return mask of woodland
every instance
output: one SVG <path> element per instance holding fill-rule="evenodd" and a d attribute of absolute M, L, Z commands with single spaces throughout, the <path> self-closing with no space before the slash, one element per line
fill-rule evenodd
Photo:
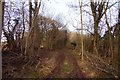
<path fill-rule="evenodd" d="M 97 1 L 93 0 L 87 0 L 90 2 L 86 4 L 81 0 L 76 0 L 78 5 L 71 4 L 67 5 L 72 9 L 78 11 L 78 23 L 77 28 L 73 23 L 72 25 L 76 31 L 70 31 L 68 28 L 68 21 L 64 24 L 60 18 L 62 16 L 58 15 L 55 20 L 50 16 L 44 16 L 44 11 L 42 10 L 44 7 L 44 3 L 48 2 L 53 0 L 30 0 L 22 1 L 18 4 L 11 0 L 1 3 L 3 7 L 0 7 L 2 18 L 2 23 L 1 38 L 2 60 L 2 78 L 58 78 L 119 78 L 120 71 L 118 65 L 120 64 L 119 59 L 119 51 L 120 45 L 119 47 L 120 35 L 120 9 L 116 7 L 116 12 L 113 12 L 111 8 L 120 3 L 119 1 L 110 3 L 111 2 L 104 2 L 104 0 Z M 89 11 L 85 10 L 86 5 L 89 9 Z M 85 14 L 90 16 L 84 17 Z M 114 17 L 116 21 L 112 21 Z M 88 20 L 88 22 L 85 23 L 85 20 Z M 111 14 L 118 14 L 116 16 Z M 42 14 L 39 12 L 43 12 Z M 69 14 L 67 18 L 70 16 Z"/>

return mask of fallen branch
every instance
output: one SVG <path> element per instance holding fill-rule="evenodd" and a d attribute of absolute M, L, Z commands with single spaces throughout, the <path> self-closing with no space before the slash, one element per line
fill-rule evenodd
<path fill-rule="evenodd" d="M 105 68 L 109 68 L 109 69 L 114 71 L 118 73 L 120 73 L 120 71 L 119 71 L 113 67 L 111 66 L 102 59 L 96 56 L 94 56 L 89 54 L 87 54 L 93 58 L 97 58 L 95 59 L 99 60 L 99 61 L 103 66 L 103 64 L 107 67 Z"/>
<path fill-rule="evenodd" d="M 104 69 L 100 67 L 94 62 L 95 60 L 94 61 L 92 60 L 93 58 L 92 59 L 86 54 L 85 54 L 87 58 L 92 65 L 94 67 L 99 70 L 108 74 L 110 74 L 114 76 L 116 78 L 118 78 L 118 76 L 114 73 L 108 70 Z"/>

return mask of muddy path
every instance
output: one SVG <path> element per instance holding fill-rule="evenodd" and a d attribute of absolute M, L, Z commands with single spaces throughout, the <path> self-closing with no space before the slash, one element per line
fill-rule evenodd
<path fill-rule="evenodd" d="M 85 78 L 85 74 L 81 71 L 76 59 L 74 55 L 70 53 L 68 54 L 67 55 L 67 56 L 69 60 L 70 63 L 73 64 L 74 68 L 75 75 L 72 77 L 79 78 Z M 69 77 L 73 74 L 72 73 L 68 75 L 70 76 Z"/>
<path fill-rule="evenodd" d="M 63 52 L 58 52 L 57 55 L 56 60 L 56 64 L 55 65 L 56 67 L 51 71 L 52 72 L 48 74 L 45 78 L 53 78 L 58 75 L 59 75 L 60 71 L 60 66 L 64 63 L 65 55 Z"/>
<path fill-rule="evenodd" d="M 69 75 L 65 76 L 69 78 L 72 76 L 74 78 L 85 78 L 85 74 L 81 71 L 76 59 L 73 54 L 72 54 L 69 52 L 63 51 L 61 52 L 62 51 L 58 52 L 56 60 L 56 67 L 51 71 L 52 72 L 48 74 L 45 78 L 54 78 L 61 73 L 60 72 L 61 67 L 59 66 L 64 65 L 62 64 L 64 63 L 66 56 L 69 62 L 68 64 L 72 64 L 74 68 L 74 69 Z"/>

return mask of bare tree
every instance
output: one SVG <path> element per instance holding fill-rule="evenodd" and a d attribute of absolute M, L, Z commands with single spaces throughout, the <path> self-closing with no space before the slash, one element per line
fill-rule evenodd
<path fill-rule="evenodd" d="M 33 9 L 33 14 L 35 15 L 32 17 L 32 21 L 31 21 L 31 16 L 32 14 L 31 14 L 31 10 L 29 10 L 30 11 L 29 16 L 30 17 L 29 21 L 30 20 L 29 25 L 30 27 L 29 27 L 29 31 L 26 39 L 26 45 L 25 48 L 26 50 L 25 50 L 25 54 L 27 54 L 28 50 L 29 47 L 31 47 L 32 50 L 32 54 L 34 52 L 34 50 L 38 49 L 39 45 L 37 42 L 39 42 L 39 39 L 38 38 L 39 38 L 39 28 L 37 23 L 38 23 L 38 14 L 39 14 L 39 10 L 41 5 L 41 1 L 39 2 L 39 1 L 35 0 L 34 4 L 35 3 L 35 7 L 34 8 L 33 7 L 31 7 L 31 2 L 29 1 L 29 9 Z M 29 39 L 31 43 L 30 43 L 30 45 L 27 44 L 29 43 Z M 30 22 L 32 22 L 30 23 Z M 31 24 L 32 23 L 32 24 Z M 31 45 L 32 45 L 32 46 Z"/>
<path fill-rule="evenodd" d="M 13 2 L 9 1 L 11 2 L 6 2 L 4 9 L 5 13 L 4 17 L 3 15 L 4 19 L 4 26 L 2 27 L 3 33 L 3 34 L 6 38 L 7 44 L 3 46 L 5 47 L 2 48 L 4 51 L 4 48 L 7 47 L 7 49 L 14 50 L 20 50 L 18 51 L 22 50 L 23 46 L 22 47 L 23 43 L 23 39 L 25 30 L 26 19 L 25 21 L 25 15 L 26 15 L 24 11 L 25 11 L 25 5 L 23 4 L 25 4 L 23 1 L 22 6 L 18 7 L 20 6 L 15 5 L 16 2 Z"/>
<path fill-rule="evenodd" d="M 102 2 L 96 2 L 94 1 L 93 3 L 93 0 L 89 0 L 91 1 L 90 5 L 91 5 L 92 14 L 94 19 L 94 45 L 93 43 L 94 48 L 93 46 L 94 50 L 93 48 L 94 53 L 97 53 L 98 54 L 97 48 L 98 38 L 98 34 L 99 36 L 98 31 L 98 26 L 101 19 L 107 9 L 106 7 L 105 12 L 103 7 L 105 4 L 105 3 L 101 1 Z M 108 4 L 107 5 L 108 7 Z"/>
<path fill-rule="evenodd" d="M 97 44 L 99 39 L 98 26 L 101 20 L 101 19 L 107 10 L 108 9 L 109 9 L 117 3 L 118 2 L 116 2 L 109 6 L 108 5 L 109 2 L 100 1 L 96 2 L 97 1 L 89 0 L 91 1 L 90 4 L 92 12 L 92 14 L 94 21 L 94 40 L 93 47 L 94 45 L 93 49 L 94 53 L 97 53 L 98 55 Z M 104 6 L 106 6 L 105 8 L 104 10 Z"/>

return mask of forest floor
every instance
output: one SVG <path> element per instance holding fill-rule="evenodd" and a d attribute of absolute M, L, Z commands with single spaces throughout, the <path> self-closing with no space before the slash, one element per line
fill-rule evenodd
<path fill-rule="evenodd" d="M 72 50 L 58 50 L 50 51 L 46 50 L 42 50 L 38 52 L 40 53 L 34 53 L 34 55 L 26 56 L 20 54 L 20 53 L 11 52 L 5 51 L 7 52 L 3 52 L 2 59 L 3 79 L 4 78 L 114 78 L 116 77 L 117 79 L 117 70 L 105 63 L 100 60 L 98 59 L 100 58 L 93 57 L 92 54 L 85 53 L 84 55 L 84 59 L 85 60 L 81 61 L 81 54 Z"/>

